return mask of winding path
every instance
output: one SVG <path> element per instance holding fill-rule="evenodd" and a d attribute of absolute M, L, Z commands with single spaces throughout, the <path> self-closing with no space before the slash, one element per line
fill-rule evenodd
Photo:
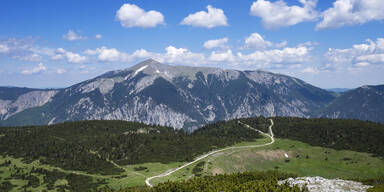
<path fill-rule="evenodd" d="M 218 150 L 213 151 L 199 157 L 194 160 L 195 161 L 189 162 L 175 169 L 171 169 L 161 174 L 147 178 L 145 181 L 146 185 L 150 187 L 154 187 L 153 186 L 150 182 L 152 179 L 159 178 L 171 175 L 173 173 L 190 165 L 207 157 L 216 153 L 224 151 L 233 149 L 250 148 L 254 148 L 261 147 L 273 144 L 275 142 L 273 133 L 272 128 L 274 124 L 273 120 L 271 119 L 270 118 L 271 124 L 269 127 L 269 134 L 261 131 L 250 126 L 239 121 L 238 122 L 238 123 L 243 125 L 248 128 L 268 137 L 271 139 L 271 142 L 265 144 L 257 145 L 242 146 L 234 147 L 229 147 Z"/>

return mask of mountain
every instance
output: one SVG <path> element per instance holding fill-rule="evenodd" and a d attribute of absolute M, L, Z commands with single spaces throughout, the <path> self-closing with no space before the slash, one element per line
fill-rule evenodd
<path fill-rule="evenodd" d="M 363 86 L 353 90 L 345 92 L 344 94 L 334 100 L 331 104 L 321 111 L 319 117 L 336 118 L 342 118 L 355 119 L 366 120 L 384 123 L 384 85 L 379 85 L 377 86 Z"/>
<path fill-rule="evenodd" d="M 45 104 L 50 101 L 53 96 L 59 91 L 56 90 L 32 89 L 28 88 L 8 87 L 0 87 L 0 120 L 5 120 L 13 115 L 25 110 L 25 109 L 43 106 Z"/>
<path fill-rule="evenodd" d="M 352 89 L 344 88 L 330 88 L 332 89 L 327 89 L 325 90 L 337 93 L 343 93 Z"/>
<path fill-rule="evenodd" d="M 0 125 L 50 124 L 67 121 L 102 119 L 107 120 L 117 119 L 170 126 L 176 128 L 195 129 L 210 122 L 232 119 L 241 117 L 262 116 L 290 116 L 309 117 L 332 101 L 335 97 L 330 92 L 313 86 L 299 79 L 279 74 L 262 71 L 249 71 L 227 70 L 215 68 L 165 65 L 154 60 L 149 59 L 127 69 L 108 72 L 93 79 L 88 80 L 64 89 L 26 92 L 25 94 L 34 93 L 35 97 L 30 97 L 30 101 L 41 101 L 24 107 L 15 104 L 19 110 L 14 111 L 4 111 L 3 120 Z M 1 98 L 2 103 L 14 103 L 15 97 L 13 99 Z"/>

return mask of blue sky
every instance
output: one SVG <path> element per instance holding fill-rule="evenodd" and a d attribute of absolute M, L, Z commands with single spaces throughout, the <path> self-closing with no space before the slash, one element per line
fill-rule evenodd
<path fill-rule="evenodd" d="M 0 86 L 21 86 L 41 88 L 54 87 L 65 87 L 99 75 L 107 71 L 127 68 L 148 58 L 153 58 L 161 62 L 176 65 L 206 66 L 244 70 L 264 70 L 298 77 L 316 86 L 327 88 L 341 87 L 352 88 L 368 84 L 384 84 L 384 3 L 380 0 L 331 0 L 327 1 L 305 0 L 181 0 L 59 0 L 3 0 L 0 7 Z"/>

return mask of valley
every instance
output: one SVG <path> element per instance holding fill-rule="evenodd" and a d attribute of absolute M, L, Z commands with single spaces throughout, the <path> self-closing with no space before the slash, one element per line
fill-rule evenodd
<path fill-rule="evenodd" d="M 0 176 L 3 189 L 7 186 L 10 191 L 18 191 L 24 188 L 33 191 L 38 191 L 43 189 L 73 191 L 96 189 L 106 191 L 123 189 L 134 190 L 144 187 L 145 183 L 156 186 L 164 182 L 181 182 L 185 180 L 204 178 L 205 176 L 240 173 L 244 172 L 275 171 L 292 174 L 296 176 L 319 176 L 330 179 L 337 178 L 360 181 L 372 185 L 384 177 L 384 162 L 380 147 L 375 147 L 377 155 L 373 155 L 368 148 L 354 149 L 359 151 L 349 150 L 353 148 L 342 145 L 354 146 L 361 139 L 351 131 L 344 132 L 341 130 L 353 130 L 348 120 L 274 118 L 270 119 L 261 117 L 219 122 L 208 125 L 188 135 L 183 136 L 181 132 L 163 127 L 117 121 L 89 121 L 59 124 L 46 127 L 0 128 L 2 138 L 14 139 L 7 137 L 13 134 L 25 139 L 16 141 L 18 147 L 18 153 L 7 151 L 9 146 L 5 146 L 5 140 L 1 140 L 0 147 L 2 154 L 0 158 Z M 324 129 L 330 131 L 332 127 L 336 127 L 342 131 L 334 134 L 343 135 L 349 140 L 336 145 L 323 146 L 318 144 L 310 144 L 303 142 L 299 135 L 306 132 L 303 128 L 295 131 L 291 130 L 290 124 L 295 123 L 294 128 L 309 127 L 311 121 L 315 121 L 319 125 L 327 124 L 331 127 Z M 122 156 L 118 158 L 113 155 L 116 148 L 112 150 L 92 147 L 88 143 L 92 143 L 93 137 L 98 143 L 106 139 L 107 144 L 113 140 L 124 141 L 118 137 L 136 138 L 138 146 L 143 145 L 147 148 L 153 148 L 151 156 L 159 160 L 145 158 L 148 154 L 143 151 L 134 155 L 145 157 L 140 161 L 132 161 L 130 156 Z M 54 148 L 45 148 L 44 143 L 54 144 L 62 141 L 66 145 L 80 145 L 76 149 L 87 148 L 88 153 L 69 151 L 61 155 L 60 160 L 45 153 L 47 149 L 53 153 Z M 194 137 L 200 144 L 204 141 L 210 141 L 212 147 L 197 151 L 190 157 L 184 152 L 180 159 L 175 152 L 183 149 L 184 146 L 193 146 Z M 371 133 L 375 132 L 377 137 L 384 132 L 383 125 L 358 121 L 355 125 Z M 166 142 L 169 138 L 183 138 L 184 142 L 189 139 L 190 144 L 181 142 L 175 145 L 171 142 Z M 68 164 L 77 165 L 65 160 L 65 156 L 69 156 L 80 164 L 69 169 Z M 160 148 L 154 148 L 159 143 L 150 144 L 158 139 L 163 142 Z M 81 164 L 82 159 L 94 163 L 87 166 Z M 380 145 L 380 141 L 371 137 L 372 144 Z M 286 135 L 282 129 L 296 133 L 292 136 Z M 28 150 L 27 145 L 31 149 L 40 146 L 41 152 L 34 150 Z M 216 146 L 224 140 L 227 141 L 222 147 Z M 123 149 L 120 154 L 124 154 L 124 142 L 120 142 Z M 37 138 L 43 142 L 38 143 L 32 138 Z M 274 133 L 275 137 L 272 141 L 270 133 Z M 318 138 L 323 138 L 321 134 L 316 133 Z M 19 145 L 22 140 L 26 145 Z M 111 142 L 111 146 L 119 147 Z M 62 150 L 59 145 L 56 150 Z M 167 151 L 157 151 L 162 148 Z M 89 161 L 88 158 L 97 160 Z M 264 132 L 259 134 L 257 130 Z M 34 153 L 40 153 L 37 157 Z M 29 134 L 23 136 L 24 132 Z"/>
<path fill-rule="evenodd" d="M 0 192 L 384 192 L 384 0 L 248 0 L 244 1 L 222 0 L 97 0 L 93 1 L 61 0 L 51 1 L 1 0 L 0 8 Z"/>

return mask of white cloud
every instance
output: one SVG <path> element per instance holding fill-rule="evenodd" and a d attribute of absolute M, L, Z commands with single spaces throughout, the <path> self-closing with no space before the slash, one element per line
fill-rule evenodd
<path fill-rule="evenodd" d="M 85 54 L 90 55 L 98 55 L 97 57 L 99 61 L 106 62 L 127 61 L 131 58 L 130 57 L 128 53 L 124 53 L 119 51 L 115 48 L 108 48 L 103 46 L 103 47 L 92 50 L 88 49 L 84 51 Z"/>
<path fill-rule="evenodd" d="M 371 64 L 367 62 L 359 62 L 355 64 L 355 66 L 360 68 L 369 66 Z"/>
<path fill-rule="evenodd" d="M 169 46 L 165 48 L 165 53 L 157 53 L 149 52 L 144 49 L 140 49 L 133 52 L 132 54 L 120 51 L 115 48 L 111 48 L 103 47 L 92 50 L 88 49 L 84 51 L 84 54 L 91 55 L 97 55 L 98 61 L 105 62 L 130 62 L 136 60 L 136 59 L 151 58 L 158 60 L 159 62 L 181 64 L 193 64 L 191 65 L 201 64 L 205 63 L 205 58 L 204 54 L 200 53 L 194 53 L 185 48 L 177 48 L 173 46 Z"/>
<path fill-rule="evenodd" d="M 262 51 L 259 50 L 249 54 L 238 53 L 237 56 L 239 58 L 239 62 L 248 65 L 255 65 L 258 67 L 266 68 L 270 68 L 278 64 L 286 64 L 288 65 L 293 64 L 297 64 L 305 62 L 310 59 L 309 51 L 310 53 L 311 48 L 303 46 L 299 46 L 297 47 L 287 47 L 283 49 L 262 50 Z"/>
<path fill-rule="evenodd" d="M 252 33 L 250 36 L 245 39 L 245 46 L 248 47 L 252 47 L 264 49 L 272 46 L 272 43 L 269 41 L 264 40 L 264 39 L 260 34 L 256 33 Z"/>
<path fill-rule="evenodd" d="M 0 53 L 7 53 L 9 51 L 9 47 L 5 44 L 0 44 Z"/>
<path fill-rule="evenodd" d="M 66 72 L 66 70 L 61 68 L 57 69 L 56 73 L 58 74 L 62 74 Z"/>
<path fill-rule="evenodd" d="M 185 64 L 189 64 L 196 65 L 202 64 L 206 63 L 204 54 L 200 53 L 194 53 L 185 48 L 177 48 L 173 46 L 169 46 L 165 49 L 166 51 L 167 52 L 163 55 L 161 55 L 159 59 L 160 59 L 167 63 Z"/>
<path fill-rule="evenodd" d="M 48 69 L 42 64 L 44 63 L 39 63 L 38 66 L 35 67 L 31 69 L 27 69 L 20 72 L 23 74 L 28 75 L 39 73 L 43 71 L 45 71 Z"/>
<path fill-rule="evenodd" d="M 84 56 L 82 56 L 78 54 L 70 52 L 66 52 L 67 61 L 70 63 L 82 63 L 86 61 L 86 57 Z"/>
<path fill-rule="evenodd" d="M 319 70 L 317 68 L 311 67 L 307 67 L 302 70 L 300 71 L 303 73 L 310 73 L 314 74 L 319 73 Z"/>
<path fill-rule="evenodd" d="M 138 49 L 140 50 L 136 50 L 132 55 L 133 57 L 142 58 L 147 58 L 151 56 L 151 53 L 150 53 L 144 49 Z"/>
<path fill-rule="evenodd" d="M 268 28 L 277 28 L 291 26 L 303 22 L 316 20 L 318 13 L 314 9 L 317 3 L 317 0 L 298 0 L 303 5 L 302 7 L 298 6 L 288 6 L 283 0 L 279 0 L 274 2 L 271 2 L 267 0 L 258 0 L 253 3 L 250 9 L 251 15 L 261 17 L 263 25 Z"/>
<path fill-rule="evenodd" d="M 100 34 L 96 34 L 95 37 L 97 39 L 101 39 L 102 37 L 102 35 Z"/>
<path fill-rule="evenodd" d="M 130 53 L 121 51 L 115 48 L 101 47 L 93 50 L 89 49 L 86 50 L 82 53 L 95 57 L 98 61 L 105 62 L 135 62 L 143 59 L 152 58 L 163 63 L 202 66 L 216 66 L 221 64 L 225 64 L 231 66 L 241 67 L 245 68 L 250 67 L 254 68 L 256 67 L 265 69 L 286 68 L 299 68 L 304 63 L 311 61 L 312 58 L 310 52 L 313 48 L 313 43 L 307 43 L 301 44 L 295 47 L 285 47 L 286 43 L 274 43 L 270 42 L 271 49 L 257 50 L 249 53 L 249 50 L 245 50 L 235 53 L 230 49 L 226 49 L 219 51 L 215 50 L 208 54 L 203 52 L 195 52 L 183 47 L 176 47 L 171 45 L 165 48 L 165 52 L 151 52 L 144 49 L 139 49 Z M 206 48 L 217 47 L 222 47 L 227 46 L 222 42 L 227 42 L 226 38 L 222 38 L 217 41 L 210 41 L 214 43 L 206 43 Z M 280 46 L 284 44 L 284 47 Z"/>
<path fill-rule="evenodd" d="M 120 59 L 121 55 L 121 54 L 118 50 L 113 48 L 111 49 L 103 48 L 105 49 L 102 49 L 98 57 L 99 60 L 102 61 L 108 61 L 106 62 L 112 61 L 116 61 Z"/>
<path fill-rule="evenodd" d="M 264 49 L 271 47 L 281 48 L 286 46 L 287 44 L 286 40 L 280 43 L 273 43 L 264 39 L 260 34 L 256 33 L 252 33 L 250 36 L 245 39 L 245 48 L 249 48 Z"/>
<path fill-rule="evenodd" d="M 72 30 L 70 30 L 67 32 L 68 33 L 63 35 L 63 39 L 65 39 L 69 41 L 82 40 L 88 39 L 87 38 L 86 36 L 82 36 L 78 34 L 74 31 Z"/>
<path fill-rule="evenodd" d="M 203 46 L 205 49 L 222 48 L 227 48 L 227 47 L 226 43 L 228 42 L 228 38 L 224 37 L 226 38 L 217 39 L 213 40 L 209 40 L 204 43 Z"/>
<path fill-rule="evenodd" d="M 41 59 L 43 58 L 39 55 L 35 53 L 30 53 L 32 54 L 22 55 L 14 55 L 13 58 L 18 59 L 24 61 L 29 61 L 34 62 L 43 60 Z"/>
<path fill-rule="evenodd" d="M 376 64 L 380 63 L 383 64 L 384 62 L 384 53 L 380 54 L 375 54 L 363 55 L 356 58 L 356 61 L 370 63 Z"/>
<path fill-rule="evenodd" d="M 215 8 L 208 4 L 207 9 L 209 11 L 200 11 L 193 14 L 188 15 L 181 23 L 183 25 L 190 25 L 196 27 L 200 27 L 211 28 L 219 26 L 228 26 L 227 19 L 222 9 Z"/>
<path fill-rule="evenodd" d="M 146 28 L 155 27 L 160 24 L 164 24 L 164 16 L 160 12 L 152 10 L 147 12 L 139 7 L 133 4 L 125 4 L 120 7 L 120 8 L 116 13 L 116 19 L 120 22 L 122 26 L 127 28 L 132 27 L 137 27 Z"/>
<path fill-rule="evenodd" d="M 233 55 L 231 50 L 227 50 L 226 52 L 217 52 L 213 51 L 210 55 L 209 59 L 210 61 L 219 62 L 234 62 L 235 60 L 235 56 Z"/>
<path fill-rule="evenodd" d="M 384 38 L 378 38 L 376 42 L 376 49 L 379 51 L 384 51 Z"/>
<path fill-rule="evenodd" d="M 39 61 L 42 59 L 41 55 L 48 55 L 50 50 L 49 48 L 41 48 L 35 45 L 36 38 L 29 37 L 28 38 L 22 39 L 10 38 L 2 40 L 0 40 L 0 54 L 4 54 L 18 60 L 34 62 Z"/>
<path fill-rule="evenodd" d="M 384 65 L 384 46 L 383 48 L 384 38 L 379 38 L 375 41 L 368 39 L 366 41 L 367 43 L 353 45 L 351 48 L 345 49 L 336 49 L 330 48 L 324 55 L 326 59 L 326 63 L 323 67 L 327 69 L 338 70 L 342 70 L 346 68 L 353 67 L 367 67 L 373 64 L 378 65 Z"/>
<path fill-rule="evenodd" d="M 84 56 L 82 56 L 79 54 L 68 51 L 62 48 L 58 48 L 56 51 L 55 55 L 52 56 L 51 59 L 56 60 L 66 59 L 67 62 L 71 63 L 80 64 L 78 63 L 83 63 L 87 61 L 87 58 Z"/>
<path fill-rule="evenodd" d="M 363 24 L 370 21 L 375 20 L 384 20 L 384 8 L 382 0 L 336 0 L 333 4 L 333 6 L 325 11 L 321 14 L 322 18 L 321 22 L 317 24 L 316 29 L 336 28 L 344 26 L 349 26 L 359 24 Z"/>

